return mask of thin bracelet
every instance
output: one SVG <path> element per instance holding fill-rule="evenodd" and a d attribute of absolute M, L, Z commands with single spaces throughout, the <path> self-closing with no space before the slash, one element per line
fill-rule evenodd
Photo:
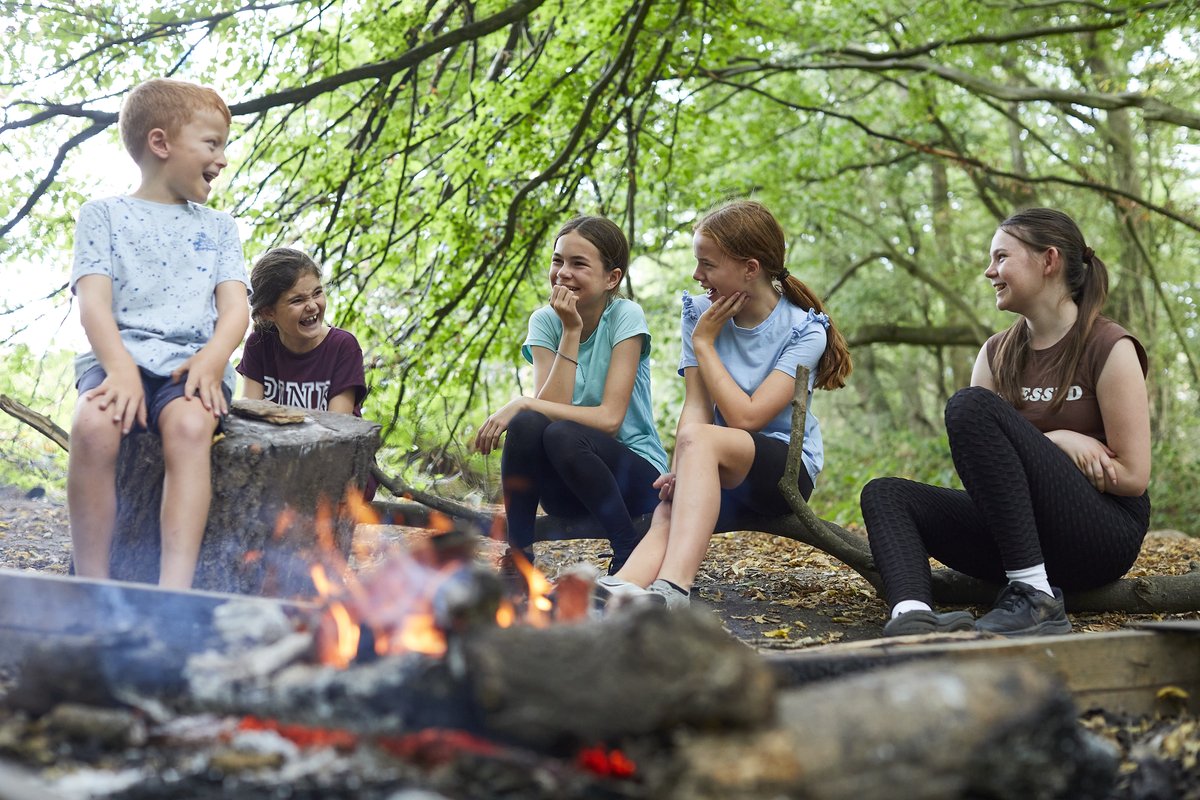
<path fill-rule="evenodd" d="M 560 350 L 556 350 L 556 355 L 565 359 L 578 367 L 578 361 L 575 359 L 563 354 Z"/>

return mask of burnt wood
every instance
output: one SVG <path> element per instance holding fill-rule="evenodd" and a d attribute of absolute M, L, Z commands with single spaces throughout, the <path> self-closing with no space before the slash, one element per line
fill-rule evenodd
<path fill-rule="evenodd" d="M 770 674 L 755 654 L 725 633 L 717 621 L 700 612 L 670 613 L 662 608 L 631 609 L 602 621 L 549 627 L 475 628 L 452 638 L 445 659 L 413 654 L 387 657 L 344 669 L 296 664 L 249 679 L 226 677 L 245 674 L 246 653 L 229 659 L 203 653 L 190 661 L 188 702 L 194 708 L 224 714 L 249 714 L 304 724 L 394 735 L 430 727 L 455 727 L 544 752 L 571 752 L 580 745 L 635 736 L 664 734 L 681 727 L 705 730 L 754 729 L 773 719 L 774 687 Z"/>
<path fill-rule="evenodd" d="M 212 447 L 213 496 L 193 586 L 223 592 L 293 596 L 311 592 L 307 569 L 312 560 L 304 554 L 316 545 L 316 520 L 322 504 L 330 510 L 333 546 L 344 555 L 349 552 L 355 522 L 342 500 L 350 487 L 365 485 L 379 444 L 379 425 L 350 415 L 305 410 L 305 421 L 282 426 L 231 415 L 224 420 L 222 434 Z M 163 473 L 160 437 L 144 433 L 126 437 L 122 444 L 117 469 L 118 514 L 111 561 L 111 576 L 121 580 L 157 583 L 161 550 L 160 531 Z M 285 510 L 292 515 L 292 525 L 278 526 Z"/>

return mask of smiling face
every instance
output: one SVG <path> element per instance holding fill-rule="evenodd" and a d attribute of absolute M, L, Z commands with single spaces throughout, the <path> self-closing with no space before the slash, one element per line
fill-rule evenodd
<path fill-rule="evenodd" d="M 700 232 L 693 235 L 693 252 L 697 264 L 692 278 L 698 281 L 709 299 L 713 301 L 746 289 L 747 277 L 746 262 L 729 256 L 710 238 Z"/>
<path fill-rule="evenodd" d="M 996 305 L 999 310 L 1023 313 L 1033 299 L 1045 288 L 1048 277 L 1046 266 L 1047 260 L 1023 242 L 1000 228 L 995 234 L 991 243 L 990 260 L 984 276 L 991 282 L 996 294 Z"/>
<path fill-rule="evenodd" d="M 559 237 L 555 243 L 549 274 L 551 286 L 564 286 L 575 294 L 577 307 L 584 307 L 607 302 L 608 296 L 620 283 L 622 272 L 619 268 L 606 271 L 602 257 L 597 247 L 577 232 L 571 231 Z"/>
<path fill-rule="evenodd" d="M 181 203 L 190 201 L 202 204 L 207 201 L 214 180 L 227 165 L 225 147 L 230 129 L 223 116 L 214 109 L 202 108 L 195 111 L 190 121 L 173 134 L 163 133 L 162 146 L 167 149 L 162 169 L 163 183 L 169 202 Z M 156 132 L 151 132 L 152 140 Z"/>
<path fill-rule="evenodd" d="M 323 320 L 327 302 L 319 275 L 305 272 L 299 277 L 290 289 L 284 292 L 273 305 L 261 309 L 262 316 L 275 324 L 281 341 L 288 350 L 297 353 L 304 353 L 312 350 L 323 341 L 329 329 Z"/>

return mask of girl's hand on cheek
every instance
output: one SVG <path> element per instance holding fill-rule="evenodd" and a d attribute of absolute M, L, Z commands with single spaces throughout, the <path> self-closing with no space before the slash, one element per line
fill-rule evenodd
<path fill-rule="evenodd" d="M 693 346 L 698 342 L 711 344 L 727 321 L 731 319 L 741 310 L 748 298 L 748 293 L 738 292 L 733 294 L 719 298 L 700 316 L 693 333 Z"/>

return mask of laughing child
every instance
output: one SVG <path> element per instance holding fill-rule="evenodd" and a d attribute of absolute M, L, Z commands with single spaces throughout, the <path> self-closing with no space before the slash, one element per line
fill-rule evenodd
<path fill-rule="evenodd" d="M 68 501 L 75 567 L 81 577 L 107 578 L 117 510 L 115 475 L 121 440 L 138 427 L 161 435 L 165 471 L 161 517 L 162 551 L 159 584 L 173 588 L 188 588 L 192 582 L 212 496 L 210 452 L 213 435 L 228 410 L 234 376 L 228 360 L 244 335 L 248 319 L 245 274 L 238 232 L 231 216 L 205 208 L 212 182 L 227 165 L 224 151 L 232 118 L 226 104 L 214 90 L 178 80 L 153 79 L 132 89 L 118 117 L 122 141 L 141 171 L 141 185 L 132 195 L 91 200 L 80 208 L 70 289 L 78 298 L 80 318 L 92 350 L 76 358 L 78 400 L 73 417 L 68 473 Z"/>

